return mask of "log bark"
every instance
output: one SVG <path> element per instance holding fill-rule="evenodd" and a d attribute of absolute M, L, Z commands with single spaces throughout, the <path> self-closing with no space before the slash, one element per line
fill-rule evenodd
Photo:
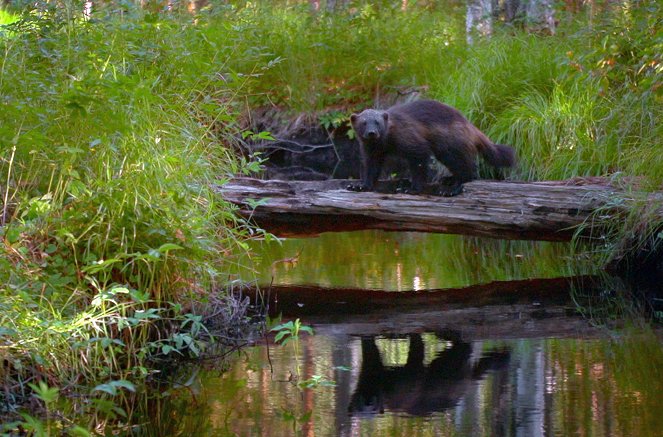
<path fill-rule="evenodd" d="M 628 197 L 626 192 L 608 185 L 599 179 L 530 183 L 480 180 L 465 184 L 463 194 L 450 198 L 428 195 L 391 194 L 383 192 L 352 192 L 345 188 L 353 181 L 343 180 L 313 181 L 286 181 L 237 178 L 218 188 L 223 198 L 239 206 L 241 214 L 263 229 L 278 236 L 313 236 L 323 232 L 350 231 L 368 229 L 380 229 L 388 231 L 410 231 L 460 234 L 495 238 L 555 241 L 569 241 L 582 223 L 590 219 L 595 211 L 617 217 L 624 209 L 623 203 L 614 201 L 619 197 Z M 382 181 L 377 190 L 392 192 L 396 187 Z M 585 231 L 600 239 L 600 230 L 587 226 Z"/>

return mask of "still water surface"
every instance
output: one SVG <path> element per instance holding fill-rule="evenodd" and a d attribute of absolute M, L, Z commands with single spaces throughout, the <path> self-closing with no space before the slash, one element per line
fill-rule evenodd
<path fill-rule="evenodd" d="M 299 340 L 284 345 L 260 344 L 239 352 L 228 372 L 202 371 L 192 381 L 192 398 L 181 391 L 156 415 L 153 423 L 181 423 L 167 432 L 180 435 L 279 436 L 663 436 L 663 348 L 652 326 L 629 319 L 639 307 L 624 297 L 622 282 L 586 287 L 559 277 L 596 274 L 589 255 L 574 253 L 567 244 L 497 241 L 455 236 L 370 232 L 323 235 L 319 238 L 255 244 L 258 257 L 240 262 L 244 267 L 253 265 L 260 284 L 295 285 L 280 297 L 285 320 L 299 319 L 316 330 L 314 337 L 302 333 Z M 405 304 L 389 304 L 391 293 L 378 304 L 374 293 L 351 307 L 333 287 L 397 291 Z M 296 290 L 301 283 L 327 286 L 304 299 Z M 413 291 L 448 288 L 430 295 Z M 516 280 L 517 287 L 504 282 L 498 287 L 490 282 Z M 253 275 L 245 267 L 241 276 L 246 279 Z"/>
<path fill-rule="evenodd" d="M 372 231 L 327 233 L 317 238 L 285 239 L 281 241 L 254 241 L 251 248 L 255 255 L 250 259 L 241 260 L 241 277 L 247 281 L 257 277 L 260 284 L 291 285 L 312 284 L 328 287 L 347 287 L 401 291 L 459 287 L 504 280 L 543 278 L 588 274 L 598 270 L 588 253 L 574 253 L 570 245 L 565 243 L 496 240 L 453 235 Z"/>
<path fill-rule="evenodd" d="M 441 337 L 431 333 L 421 333 L 399 338 L 320 335 L 302 338 L 297 345 L 271 348 L 269 358 L 265 347 L 251 348 L 223 375 L 206 374 L 202 380 L 206 395 L 199 412 L 208 418 L 198 433 L 202 435 L 315 436 L 657 436 L 663 428 L 660 362 L 648 361 L 660 357 L 660 349 L 655 356 L 647 355 L 658 342 L 649 336 L 631 337 L 628 343 L 603 339 L 564 339 L 542 338 L 467 342 Z M 296 381 L 316 381 L 317 387 L 301 388 Z"/>

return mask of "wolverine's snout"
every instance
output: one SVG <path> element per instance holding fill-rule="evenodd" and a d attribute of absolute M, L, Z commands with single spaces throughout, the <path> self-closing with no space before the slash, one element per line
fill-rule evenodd
<path fill-rule="evenodd" d="M 370 130 L 366 132 L 366 138 L 373 140 L 375 140 L 379 138 L 379 133 L 375 130 Z"/>

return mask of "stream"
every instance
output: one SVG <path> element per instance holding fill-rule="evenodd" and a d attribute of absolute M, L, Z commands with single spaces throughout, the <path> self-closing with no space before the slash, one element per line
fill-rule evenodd
<path fill-rule="evenodd" d="M 317 238 L 254 243 L 255 258 L 241 260 L 238 277 L 258 277 L 262 292 L 247 291 L 247 295 L 267 303 L 275 324 L 298 319 L 316 334 L 303 333 L 285 345 L 275 344 L 273 335 L 237 354 L 226 371 L 202 368 L 187 380 L 193 398 L 174 396 L 152 416 L 152 433 L 164 435 L 296 436 L 663 436 L 663 350 L 657 327 L 661 321 L 660 286 L 637 286 L 601 273 L 589 252 L 573 251 L 568 244 L 493 240 L 446 235 L 368 231 L 323 235 Z"/>

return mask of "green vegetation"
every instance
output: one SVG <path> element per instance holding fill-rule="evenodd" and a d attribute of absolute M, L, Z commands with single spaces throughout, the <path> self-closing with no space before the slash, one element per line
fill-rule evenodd
<path fill-rule="evenodd" d="M 32 397 L 28 383 L 46 383 L 60 387 L 60 392 L 84 397 L 67 408 L 83 415 L 50 415 L 43 425 L 56 434 L 77 425 L 101 430 L 105 424 L 129 422 L 130 393 L 180 357 L 198 357 L 214 337 L 202 323 L 201 308 L 215 306 L 232 254 L 243 248 L 250 229 L 234 215 L 233 208 L 216 197 L 212 186 L 230 175 L 259 168 L 238 158 L 231 148 L 240 133 L 235 120 L 241 108 L 242 88 L 252 79 L 237 74 L 233 81 L 220 78 L 235 47 L 217 39 L 218 31 L 203 31 L 176 17 L 161 17 L 134 10 L 130 16 L 87 22 L 34 12 L 11 28 L 13 36 L 0 41 L 0 164 L 2 253 L 0 257 L 0 345 L 3 362 L 3 403 L 10 413 Z M 40 422 L 25 415 L 26 427 L 37 432 Z"/>
<path fill-rule="evenodd" d="M 215 336 L 204 325 L 201 308 L 219 300 L 218 292 L 255 231 L 235 215 L 233 208 L 216 197 L 212 186 L 233 174 L 257 171 L 260 164 L 243 159 L 236 151 L 243 138 L 268 135 L 243 131 L 239 116 L 263 104 L 277 105 L 285 111 L 319 113 L 333 109 L 330 125 L 339 125 L 339 116 L 413 89 L 456 106 L 496 141 L 513 144 L 521 160 L 512 177 L 530 179 L 599 175 L 642 177 L 640 184 L 651 189 L 663 184 L 663 160 L 659 159 L 661 136 L 661 53 L 659 2 L 647 1 L 594 18 L 590 31 L 580 31 L 587 22 L 577 16 L 563 21 L 557 36 L 535 36 L 512 30 L 468 47 L 463 34 L 462 4 L 407 10 L 355 2 L 351 8 L 334 14 L 311 14 L 306 3 L 236 2 L 241 5 L 213 4 L 197 15 L 141 9 L 128 2 L 106 3 L 84 20 L 82 3 L 66 0 L 62 2 L 34 2 L 19 14 L 0 9 L 0 232 L 0 357 L 4 416 L 14 421 L 5 430 L 21 426 L 37 434 L 119 429 L 131 423 L 131 398 L 177 357 L 199 357 Z M 640 235 L 643 214 L 634 213 L 627 232 Z M 653 224 L 645 235 L 657 242 L 661 238 Z M 32 398 L 44 409 L 22 410 Z"/>
<path fill-rule="evenodd" d="M 0 26 L 4 26 L 13 23 L 19 19 L 19 16 L 3 9 L 0 9 Z"/>
<path fill-rule="evenodd" d="M 291 341 L 298 341 L 300 332 L 306 332 L 309 334 L 313 334 L 313 331 L 311 327 L 302 324 L 298 317 L 296 320 L 283 323 L 277 325 L 269 330 L 277 333 L 274 340 L 276 344 L 280 342 L 283 346 Z"/>
<path fill-rule="evenodd" d="M 661 19 L 660 3 L 645 0 L 637 8 L 618 10 L 603 17 L 587 31 L 585 21 L 562 23 L 557 35 L 551 37 L 503 32 L 469 47 L 464 41 L 462 10 L 450 15 L 448 7 L 411 9 L 406 14 L 398 9 L 364 6 L 342 13 L 315 16 L 303 7 L 271 7 L 262 5 L 240 9 L 242 40 L 240 53 L 259 47 L 277 65 L 254 83 L 259 102 L 278 104 L 291 111 L 324 111 L 331 107 L 345 107 L 348 111 L 363 108 L 396 93 L 421 87 L 425 96 L 441 100 L 458 108 L 496 141 L 514 145 L 522 162 L 514 177 L 529 179 L 554 179 L 622 172 L 627 175 L 651 177 L 651 184 L 663 184 L 663 163 L 656 158 L 662 135 L 660 123 L 655 122 L 662 117 L 660 81 L 663 44 L 655 30 Z"/>

